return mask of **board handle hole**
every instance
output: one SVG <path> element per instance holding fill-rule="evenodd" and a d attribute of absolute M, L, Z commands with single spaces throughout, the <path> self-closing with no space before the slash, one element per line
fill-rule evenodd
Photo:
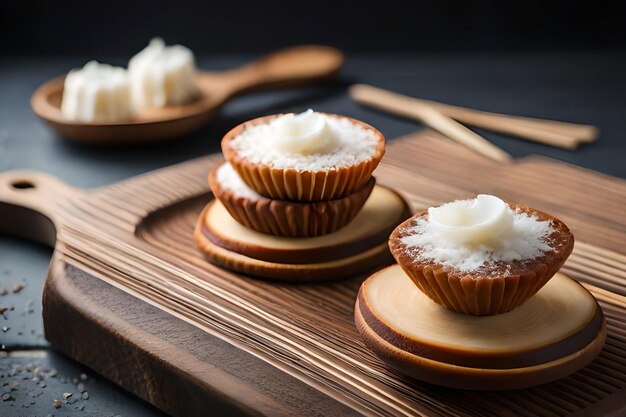
<path fill-rule="evenodd" d="M 31 181 L 27 180 L 18 180 L 11 183 L 11 187 L 18 190 L 24 190 L 36 188 L 35 184 Z"/>

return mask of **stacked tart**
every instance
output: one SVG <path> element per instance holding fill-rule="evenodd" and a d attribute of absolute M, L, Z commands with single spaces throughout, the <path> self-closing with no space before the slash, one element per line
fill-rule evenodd
<path fill-rule="evenodd" d="M 259 118 L 238 126 L 227 133 L 222 142 L 222 150 L 227 163 L 214 167 L 209 176 L 209 183 L 212 191 L 235 219 L 244 225 L 260 232 L 293 237 L 312 237 L 334 232 L 351 221 L 362 207 L 374 187 L 372 173 L 382 158 L 385 148 L 385 140 L 380 132 L 368 125 L 346 117 L 319 113 L 310 110 L 299 115 L 289 114 Z"/>
<path fill-rule="evenodd" d="M 309 111 L 299 114 L 284 114 L 261 117 L 236 126 L 222 139 L 222 150 L 226 161 L 213 167 L 209 174 L 209 185 L 218 202 L 204 214 L 204 222 L 196 231 L 196 242 L 210 260 L 230 268 L 265 276 L 284 275 L 285 265 L 293 265 L 297 258 L 299 265 L 314 264 L 316 272 L 311 272 L 311 279 L 326 278 L 315 274 L 332 262 L 344 265 L 341 276 L 361 271 L 356 264 L 371 267 L 390 252 L 387 248 L 383 251 L 384 233 L 393 230 L 394 220 L 400 220 L 407 210 L 407 205 L 398 194 L 377 185 L 372 174 L 382 158 L 385 150 L 385 140 L 382 134 L 371 126 L 348 117 Z M 237 268 L 245 261 L 227 262 L 224 256 L 216 257 L 211 249 L 216 245 L 258 261 L 276 263 L 280 274 L 267 265 L 253 269 Z M 239 243 L 224 238 L 218 229 L 227 229 L 225 225 L 216 225 L 214 210 L 226 211 L 231 218 L 220 222 L 237 222 L 241 238 Z M 365 259 L 357 256 L 377 247 L 376 254 Z M 265 249 L 252 248 L 252 241 L 264 241 Z M 302 277 L 303 266 L 287 274 Z M 304 246 L 310 255 L 309 261 L 302 255 Z M 323 252 L 328 255 L 320 259 L 318 254 Z M 281 254 L 270 249 L 273 244 Z"/>

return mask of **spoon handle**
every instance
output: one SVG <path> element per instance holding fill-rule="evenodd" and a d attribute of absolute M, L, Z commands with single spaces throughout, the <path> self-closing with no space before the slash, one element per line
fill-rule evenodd
<path fill-rule="evenodd" d="M 283 87 L 307 83 L 332 76 L 341 68 L 344 59 L 343 55 L 339 50 L 330 47 L 311 45 L 305 45 L 280 50 L 265 56 L 251 63 L 239 68 L 218 73 L 206 74 L 205 82 L 211 82 L 214 88 L 219 84 L 225 97 L 231 97 L 246 91 L 269 88 Z"/>

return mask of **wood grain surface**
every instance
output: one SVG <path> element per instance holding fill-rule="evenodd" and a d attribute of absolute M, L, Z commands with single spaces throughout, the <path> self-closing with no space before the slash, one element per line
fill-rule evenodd
<path fill-rule="evenodd" d="M 210 197 L 205 175 L 218 156 L 195 160 L 87 193 L 67 187 L 42 174 L 10 173 L 0 175 L 1 229 L 51 243 L 50 223 L 34 213 L 43 213 L 56 225 L 56 249 L 44 296 L 44 319 L 47 337 L 56 347 L 172 415 L 206 415 L 220 411 L 252 415 L 364 415 L 517 416 L 616 415 L 626 413 L 626 251 L 623 246 L 626 241 L 626 182 L 541 158 L 528 158 L 509 164 L 494 163 L 429 133 L 423 133 L 393 142 L 376 174 L 378 182 L 400 191 L 416 210 L 453 199 L 486 192 L 552 213 L 566 222 L 578 240 L 563 272 L 583 283 L 599 301 L 607 320 L 607 344 L 598 358 L 584 369 L 560 381 L 527 390 L 483 393 L 447 389 L 411 380 L 381 363 L 362 343 L 353 322 L 354 302 L 362 277 L 321 284 L 288 285 L 236 275 L 206 263 L 195 248 L 191 237 L 196 218 Z"/>

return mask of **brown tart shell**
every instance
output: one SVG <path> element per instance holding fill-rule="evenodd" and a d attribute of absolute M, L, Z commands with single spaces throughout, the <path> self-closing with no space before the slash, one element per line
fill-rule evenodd
<path fill-rule="evenodd" d="M 348 119 L 352 122 L 374 132 L 377 138 L 376 148 L 371 158 L 354 165 L 337 167 L 329 170 L 322 170 L 318 171 L 276 168 L 270 165 L 252 163 L 242 157 L 230 146 L 230 142 L 242 133 L 245 129 L 255 125 L 266 124 L 281 114 L 257 118 L 241 124 L 229 131 L 222 140 L 221 145 L 225 159 L 229 161 L 247 185 L 261 195 L 272 199 L 309 202 L 316 201 L 334 200 L 353 194 L 365 186 L 385 153 L 385 137 L 373 127 L 357 120 L 343 116 L 326 114 L 331 117 Z"/>
<path fill-rule="evenodd" d="M 553 249 L 536 258 L 508 263 L 497 263 L 487 268 L 481 268 L 475 271 L 464 272 L 432 262 L 418 260 L 400 239 L 411 234 L 410 229 L 411 224 L 416 218 L 429 216 L 427 211 L 420 212 L 402 223 L 393 231 L 389 239 L 389 246 L 394 257 L 417 287 L 435 302 L 457 312 L 475 315 L 491 315 L 505 313 L 521 305 L 539 290 L 561 267 L 573 250 L 574 238 L 566 225 L 560 220 L 544 212 L 522 205 L 508 204 L 512 209 L 535 215 L 542 221 L 551 220 L 554 231 L 547 239 Z"/>
<path fill-rule="evenodd" d="M 303 202 L 283 201 L 261 197 L 255 200 L 236 194 L 229 190 L 222 187 L 217 178 L 217 171 L 222 164 L 218 164 L 211 169 L 208 179 L 210 187 L 216 198 L 220 201 L 235 220 L 244 226 L 259 232 L 278 236 L 297 237 L 312 237 L 319 236 L 337 231 L 351 222 L 364 205 L 371 193 L 376 182 L 372 176 L 362 187 L 355 192 L 345 197 L 333 200 L 317 202 Z"/>

